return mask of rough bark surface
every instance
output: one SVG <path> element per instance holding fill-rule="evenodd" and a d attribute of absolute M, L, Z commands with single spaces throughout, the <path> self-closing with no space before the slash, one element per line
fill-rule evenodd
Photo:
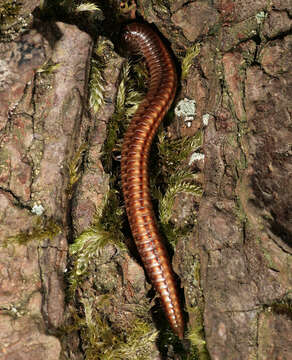
<path fill-rule="evenodd" d="M 291 144 L 292 140 L 291 123 L 292 84 L 291 61 L 291 1 L 274 1 L 269 5 L 260 1 L 216 1 L 212 7 L 205 2 L 177 2 L 171 5 L 173 23 L 179 31 L 172 47 L 190 46 L 190 41 L 201 40 L 201 48 L 196 67 L 191 70 L 179 96 L 197 100 L 197 116 L 190 129 L 179 131 L 183 133 L 194 133 L 204 114 L 209 124 L 205 127 L 204 150 L 205 157 L 204 176 L 204 194 L 200 204 L 197 230 L 192 238 L 178 244 L 174 264 L 181 276 L 187 305 L 192 309 L 199 305 L 202 309 L 206 343 L 211 359 L 289 359 L 292 352 L 291 334 L 292 329 L 291 312 L 291 264 L 292 184 L 291 180 L 292 164 Z M 146 0 L 140 5 L 148 21 L 152 21 L 155 10 L 156 14 L 155 22 L 166 37 L 164 18 L 168 16 L 156 10 Z M 190 328 L 196 324 L 197 319 L 190 310 Z M 200 269 L 200 278 L 191 275 Z M 180 210 L 184 199 L 176 204 Z"/>
<path fill-rule="evenodd" d="M 197 232 L 194 247 L 200 255 L 201 283 L 204 302 L 204 326 L 207 346 L 211 359 L 288 359 L 292 352 L 291 336 L 280 336 L 283 330 L 287 335 L 292 331 L 291 312 L 291 228 L 292 212 L 291 193 L 292 189 L 291 176 L 292 167 L 291 152 L 291 81 L 291 34 L 282 35 L 291 30 L 291 22 L 287 11 L 267 11 L 263 2 L 242 3 L 237 9 L 232 2 L 225 2 L 224 9 L 217 7 L 223 19 L 231 22 L 230 26 L 221 28 L 215 39 L 203 42 L 199 62 L 207 81 L 209 93 L 204 112 L 211 114 L 205 130 L 204 151 L 206 157 L 204 170 L 205 180 L 205 191 L 200 206 Z M 262 40 L 251 38 L 254 31 Z M 263 23 L 259 23 L 260 16 L 264 16 Z M 195 98 L 200 102 L 205 99 Z M 192 18 L 193 25 L 197 19 Z"/>
<path fill-rule="evenodd" d="M 201 312 L 207 350 L 212 360 L 254 359 L 265 360 L 290 360 L 292 351 L 291 284 L 292 194 L 291 111 L 292 6 L 290 0 L 217 1 L 211 2 L 178 0 L 164 7 L 153 1 L 139 0 L 137 9 L 147 22 L 153 22 L 169 41 L 174 52 L 178 56 L 197 41 L 201 44 L 200 51 L 182 84 L 178 99 L 188 98 L 196 100 L 196 116 L 189 126 L 177 118 L 168 130 L 173 136 L 192 135 L 204 124 L 204 148 L 205 160 L 195 164 L 204 174 L 204 194 L 200 204 L 197 224 L 192 235 L 178 243 L 173 261 L 174 269 L 180 277 L 189 319 L 188 329 L 196 327 Z M 60 339 L 55 335 L 64 322 L 64 275 L 67 265 L 67 242 L 89 227 L 109 183 L 100 159 L 102 145 L 105 140 L 107 123 L 114 110 L 118 78 L 123 60 L 111 50 L 104 69 L 105 103 L 91 124 L 84 109 L 87 99 L 88 66 L 92 44 L 89 35 L 72 25 L 61 23 L 34 23 L 31 13 L 39 2 L 23 1 L 18 18 L 1 25 L 0 30 L 8 31 L 0 45 L 0 360 L 65 359 L 84 359 L 77 333 L 63 341 L 63 354 Z M 89 278 L 79 291 L 95 301 L 93 305 L 97 308 L 102 294 L 110 294 L 110 300 L 102 310 L 114 329 L 120 332 L 135 320 L 135 312 L 150 307 L 147 295 L 149 288 L 142 268 L 132 256 L 120 252 L 110 243 L 101 253 L 99 261 L 91 265 Z M 68 165 L 84 143 L 88 144 L 85 165 L 73 197 L 69 181 Z M 193 199 L 185 194 L 176 198 L 172 221 L 182 224 L 193 210 Z M 160 358 L 157 349 L 153 348 L 153 359 Z M 169 358 L 180 358 L 169 350 Z"/>
<path fill-rule="evenodd" d="M 74 26 L 61 23 L 52 24 L 44 23 L 9 42 L 0 43 L 1 64 L 0 99 L 1 146 L 0 195 L 0 240 L 1 244 L 0 263 L 0 327 L 0 358 L 4 360 L 21 359 L 58 359 L 61 352 L 60 340 L 47 332 L 53 333 L 63 324 L 64 302 L 64 273 L 67 262 L 67 250 L 69 201 L 66 190 L 68 183 L 68 163 L 86 134 L 84 129 L 89 126 L 83 111 L 88 74 L 88 63 L 91 51 L 91 41 L 89 36 Z M 53 71 L 49 72 L 49 64 L 58 64 Z M 24 2 L 24 10 L 31 11 L 31 7 L 26 7 Z"/>

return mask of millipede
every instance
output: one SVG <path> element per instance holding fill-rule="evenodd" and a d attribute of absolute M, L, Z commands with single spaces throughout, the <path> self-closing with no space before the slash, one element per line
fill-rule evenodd
<path fill-rule="evenodd" d="M 159 295 L 167 318 L 174 332 L 182 339 L 184 332 L 184 323 L 175 277 L 169 261 L 167 252 L 161 236 L 159 233 L 151 199 L 149 184 L 148 163 L 151 144 L 158 128 L 174 99 L 177 86 L 177 76 L 174 62 L 168 50 L 158 35 L 149 25 L 135 22 L 125 26 L 121 33 L 122 40 L 130 53 L 142 55 L 145 59 L 150 79 L 147 93 L 133 117 L 124 137 L 122 149 L 121 166 L 122 188 L 126 210 L 132 234 L 146 271 L 151 281 Z"/>

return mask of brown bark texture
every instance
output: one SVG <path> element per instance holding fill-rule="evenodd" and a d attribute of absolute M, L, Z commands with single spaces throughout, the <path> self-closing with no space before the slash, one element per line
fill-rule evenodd
<path fill-rule="evenodd" d="M 187 98 L 196 101 L 196 111 L 190 123 L 177 115 L 168 130 L 173 137 L 192 136 L 201 128 L 204 132 L 203 159 L 195 166 L 200 169 L 204 192 L 201 199 L 196 223 L 191 234 L 177 242 L 172 264 L 179 277 L 187 315 L 187 326 L 190 331 L 197 326 L 199 313 L 208 355 L 200 359 L 225 360 L 288 360 L 292 358 L 292 80 L 292 0 L 264 0 L 164 1 L 139 0 L 136 11 L 149 23 L 153 23 L 168 42 L 177 59 L 182 59 L 187 49 L 200 43 L 200 49 L 179 89 L 175 103 Z M 68 263 L 68 244 L 91 225 L 110 182 L 101 162 L 102 147 L 107 135 L 107 125 L 114 113 L 119 75 L 124 59 L 115 53 L 111 44 L 103 68 L 104 102 L 96 115 L 88 109 L 88 83 L 93 41 L 88 33 L 74 25 L 59 21 L 40 21 L 34 11 L 39 1 L 22 1 L 16 17 L 0 16 L 0 185 L 0 360 L 86 359 L 77 333 L 66 337 L 60 335 L 60 328 L 71 321 L 65 297 L 68 284 L 65 280 Z M 119 332 L 135 321 L 140 308 L 152 307 L 147 296 L 150 288 L 141 265 L 132 251 L 120 252 L 113 244 L 109 244 L 96 263 L 91 265 L 89 278 L 80 291 L 97 300 L 105 293 L 110 300 L 103 312 L 113 328 Z M 182 222 L 193 209 L 193 198 L 184 194 L 176 196 L 172 222 Z M 70 165 L 81 148 L 84 155 L 81 174 L 73 191 L 70 182 Z M 152 358 L 182 359 L 182 355 L 170 349 L 163 358 L 155 345 Z"/>

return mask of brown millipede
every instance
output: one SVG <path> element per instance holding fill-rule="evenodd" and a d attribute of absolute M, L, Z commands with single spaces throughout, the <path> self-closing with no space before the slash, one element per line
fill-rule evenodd
<path fill-rule="evenodd" d="M 125 27 L 122 33 L 122 39 L 128 48 L 134 53 L 142 54 L 146 61 L 150 76 L 150 81 L 147 94 L 133 117 L 124 138 L 122 150 L 121 168 L 123 193 L 130 226 L 137 248 L 149 277 L 160 296 L 166 316 L 173 330 L 179 337 L 183 339 L 184 325 L 182 311 L 180 305 L 174 274 L 168 259 L 168 255 L 158 230 L 151 201 L 149 186 L 148 165 L 149 153 L 153 138 L 162 120 L 169 108 L 175 96 L 177 81 L 177 77 L 173 61 L 168 51 L 158 35 L 146 24 L 132 23 Z"/>

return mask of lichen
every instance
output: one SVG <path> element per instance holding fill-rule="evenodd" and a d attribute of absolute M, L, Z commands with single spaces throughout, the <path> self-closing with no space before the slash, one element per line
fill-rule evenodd
<path fill-rule="evenodd" d="M 182 118 L 186 124 L 187 128 L 191 126 L 191 122 L 194 120 L 196 113 L 196 101 L 192 99 L 189 99 L 185 98 L 181 100 L 178 103 L 175 108 L 175 113 L 177 116 Z"/>
<path fill-rule="evenodd" d="M 45 210 L 45 209 L 40 202 L 39 204 L 37 203 L 35 203 L 32 208 L 31 212 L 34 214 L 37 214 L 35 215 L 41 216 Z"/>
<path fill-rule="evenodd" d="M 210 114 L 206 113 L 207 114 L 203 114 L 202 118 L 202 122 L 203 126 L 207 126 L 209 122 L 210 116 Z"/>

